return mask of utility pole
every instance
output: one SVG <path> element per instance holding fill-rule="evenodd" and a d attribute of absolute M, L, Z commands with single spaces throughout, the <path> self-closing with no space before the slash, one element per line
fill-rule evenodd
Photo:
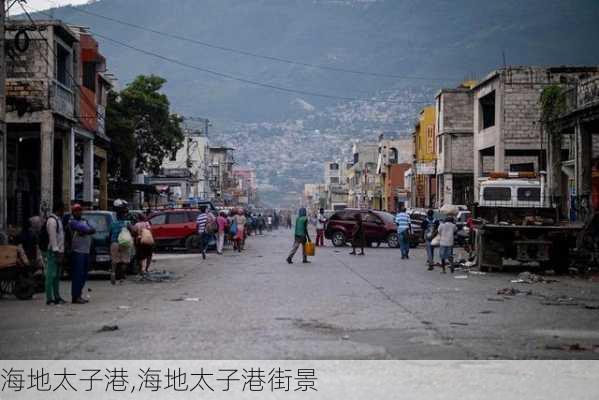
<path fill-rule="evenodd" d="M 6 124 L 6 103 L 5 82 L 6 76 L 5 43 L 5 17 L 6 5 L 4 0 L 2 0 L 0 10 L 0 232 L 6 231 L 7 225 L 7 207 L 6 182 L 7 178 L 6 173 L 6 143 L 7 139 Z"/>

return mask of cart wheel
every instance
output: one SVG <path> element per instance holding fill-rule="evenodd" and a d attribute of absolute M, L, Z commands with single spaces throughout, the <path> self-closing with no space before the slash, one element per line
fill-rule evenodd
<path fill-rule="evenodd" d="M 35 291 L 35 283 L 33 279 L 29 276 L 25 275 L 19 275 L 15 283 L 14 290 L 14 294 L 18 299 L 23 300 L 27 300 L 32 298 Z"/>

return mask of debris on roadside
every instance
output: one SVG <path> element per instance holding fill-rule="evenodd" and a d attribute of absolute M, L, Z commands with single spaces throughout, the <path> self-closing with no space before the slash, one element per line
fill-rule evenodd
<path fill-rule="evenodd" d="M 547 350 L 557 350 L 562 351 L 579 352 L 590 351 L 599 352 L 599 345 L 588 346 L 584 346 L 578 343 L 573 344 L 561 345 L 546 345 L 545 348 Z"/>
<path fill-rule="evenodd" d="M 468 279 L 468 275 L 456 275 L 455 274 L 454 279 Z"/>
<path fill-rule="evenodd" d="M 122 305 L 117 307 L 119 308 L 117 309 L 122 310 L 129 310 L 131 307 L 130 306 Z"/>
<path fill-rule="evenodd" d="M 97 332 L 110 332 L 118 330 L 120 328 L 116 325 L 105 325 L 101 327 Z"/>
<path fill-rule="evenodd" d="M 163 270 L 164 271 L 153 271 L 147 272 L 140 276 L 136 281 L 142 283 L 148 283 L 146 282 L 156 283 L 174 280 L 176 277 L 174 273 Z"/>
<path fill-rule="evenodd" d="M 486 275 L 486 272 L 470 270 L 468 273 L 471 275 L 475 275 L 482 276 Z"/>
<path fill-rule="evenodd" d="M 553 298 L 546 297 L 544 301 L 541 302 L 542 305 L 546 305 L 567 306 L 575 306 L 579 305 L 579 302 L 575 299 L 571 297 L 565 296 L 561 296 Z"/>
<path fill-rule="evenodd" d="M 177 302 L 187 301 L 188 302 L 199 302 L 200 300 L 200 298 L 196 297 L 178 297 L 180 298 L 175 298 L 170 300 L 170 301 Z"/>
<path fill-rule="evenodd" d="M 599 304 L 584 304 L 584 308 L 591 310 L 599 310 Z"/>
<path fill-rule="evenodd" d="M 520 295 L 518 294 L 527 295 L 531 295 L 533 291 L 524 291 L 514 288 L 509 287 L 511 288 L 506 288 L 498 289 L 497 291 L 497 295 L 511 296 Z"/>
<path fill-rule="evenodd" d="M 452 325 L 463 326 L 467 326 L 470 324 L 463 322 L 451 322 L 448 324 Z"/>
<path fill-rule="evenodd" d="M 516 280 L 511 280 L 511 283 L 522 283 L 526 284 L 541 283 L 549 283 L 560 282 L 555 279 L 546 278 L 540 275 L 534 274 L 526 271 L 519 274 Z"/>

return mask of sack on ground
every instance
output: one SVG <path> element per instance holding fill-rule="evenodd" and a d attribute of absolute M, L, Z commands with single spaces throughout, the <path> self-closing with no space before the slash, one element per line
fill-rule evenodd
<path fill-rule="evenodd" d="M 120 247 L 124 247 L 128 248 L 132 247 L 133 243 L 133 239 L 132 236 L 127 227 L 123 227 L 121 230 L 117 239 L 118 244 Z"/>
<path fill-rule="evenodd" d="M 140 243 L 144 245 L 148 245 L 149 246 L 154 245 L 154 239 L 152 234 L 150 230 L 146 228 L 145 228 L 141 230 L 140 239 Z"/>
<path fill-rule="evenodd" d="M 308 256 L 314 256 L 315 254 L 315 246 L 313 242 L 309 240 L 304 244 L 304 251 L 307 257 Z"/>

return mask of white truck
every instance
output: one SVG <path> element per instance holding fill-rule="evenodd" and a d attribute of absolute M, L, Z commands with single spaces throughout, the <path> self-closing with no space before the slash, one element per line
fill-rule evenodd
<path fill-rule="evenodd" d="M 569 250 L 576 246 L 576 237 L 582 228 L 581 224 L 562 223 L 559 218 L 558 208 L 546 194 L 544 174 L 520 173 L 494 173 L 489 177 L 480 181 L 479 202 L 473 208 L 473 217 L 477 222 L 476 247 L 477 261 L 481 270 L 501 268 L 507 259 L 523 263 L 534 262 L 542 268 L 551 268 L 557 270 L 564 270 L 568 268 Z"/>

